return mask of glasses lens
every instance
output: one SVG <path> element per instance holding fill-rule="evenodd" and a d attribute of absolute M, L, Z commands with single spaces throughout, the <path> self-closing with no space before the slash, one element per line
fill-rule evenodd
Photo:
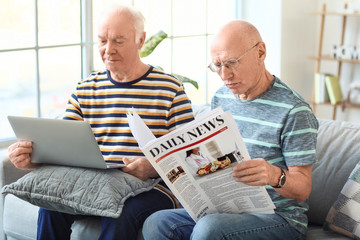
<path fill-rule="evenodd" d="M 231 59 L 226 61 L 222 64 L 227 68 L 232 69 L 233 69 L 237 68 L 239 64 L 239 61 L 235 59 Z"/>
<path fill-rule="evenodd" d="M 210 63 L 208 67 L 212 72 L 217 72 L 217 70 L 216 66 L 212 63 Z"/>

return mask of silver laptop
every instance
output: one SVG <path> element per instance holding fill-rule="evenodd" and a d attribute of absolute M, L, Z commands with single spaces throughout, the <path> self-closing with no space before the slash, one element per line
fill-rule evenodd
<path fill-rule="evenodd" d="M 8 116 L 8 119 L 17 138 L 33 141 L 33 151 L 31 155 L 32 162 L 70 166 L 102 169 L 123 167 L 126 165 L 122 163 L 113 163 L 105 162 L 99 147 L 97 143 L 89 123 L 83 121 L 54 119 Z"/>

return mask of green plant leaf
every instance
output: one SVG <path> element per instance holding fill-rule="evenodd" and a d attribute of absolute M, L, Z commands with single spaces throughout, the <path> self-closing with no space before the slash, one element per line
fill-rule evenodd
<path fill-rule="evenodd" d="M 184 83 L 186 83 L 184 82 L 188 83 L 192 84 L 196 89 L 200 88 L 198 86 L 198 83 L 194 80 L 188 78 L 184 76 L 178 74 L 174 74 L 173 72 L 172 76 L 173 75 L 180 81 Z"/>
<path fill-rule="evenodd" d="M 164 40 L 167 36 L 167 34 L 161 30 L 159 32 L 152 36 L 147 40 L 145 42 L 142 48 L 139 53 L 139 54 L 141 58 L 145 57 L 151 54 L 155 49 L 159 43 Z M 194 80 L 188 78 L 184 76 L 177 74 L 173 74 L 177 79 L 183 83 L 189 83 L 193 85 L 197 90 L 198 88 L 198 83 Z M 163 71 L 163 68 L 159 66 L 153 66 L 156 68 Z"/>
<path fill-rule="evenodd" d="M 145 57 L 151 54 L 160 42 L 164 40 L 167 36 L 167 35 L 164 31 L 160 30 L 160 31 L 152 36 L 147 40 L 145 42 L 139 53 L 141 58 Z"/>
<path fill-rule="evenodd" d="M 154 68 L 159 70 L 164 71 L 164 69 L 160 66 L 153 66 Z"/>

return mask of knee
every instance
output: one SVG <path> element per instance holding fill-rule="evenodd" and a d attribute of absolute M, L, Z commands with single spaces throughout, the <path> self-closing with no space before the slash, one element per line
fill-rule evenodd
<path fill-rule="evenodd" d="M 150 239 L 150 240 L 165 239 L 185 239 L 176 237 L 178 235 L 174 233 L 178 230 L 173 228 L 176 223 L 177 219 L 175 217 L 178 215 L 171 210 L 161 210 L 159 211 L 154 213 L 148 217 L 144 223 L 142 231 L 145 240 Z"/>
<path fill-rule="evenodd" d="M 207 226 L 214 228 L 217 228 L 219 225 L 219 221 L 222 221 L 219 218 L 219 214 L 211 214 L 207 215 L 198 220 L 196 226 L 199 226 L 201 228 Z"/>
<path fill-rule="evenodd" d="M 219 228 L 220 219 L 218 219 L 219 214 L 211 214 L 203 217 L 197 222 L 193 230 L 192 234 L 192 238 L 195 239 L 219 239 L 218 236 L 220 234 L 221 228 Z"/>
<path fill-rule="evenodd" d="M 156 239 L 157 233 L 159 233 L 159 226 L 164 226 L 166 218 L 166 217 L 163 212 L 164 211 L 159 211 L 150 215 L 145 221 L 143 225 L 142 234 L 143 232 L 144 238 L 146 235 L 146 239 Z"/>

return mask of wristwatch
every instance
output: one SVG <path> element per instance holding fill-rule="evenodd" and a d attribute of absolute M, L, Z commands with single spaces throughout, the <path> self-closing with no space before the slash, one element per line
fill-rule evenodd
<path fill-rule="evenodd" d="M 273 186 L 273 188 L 282 188 L 286 182 L 286 176 L 285 172 L 281 167 L 280 169 L 282 173 L 279 179 L 278 185 L 277 186 Z"/>

